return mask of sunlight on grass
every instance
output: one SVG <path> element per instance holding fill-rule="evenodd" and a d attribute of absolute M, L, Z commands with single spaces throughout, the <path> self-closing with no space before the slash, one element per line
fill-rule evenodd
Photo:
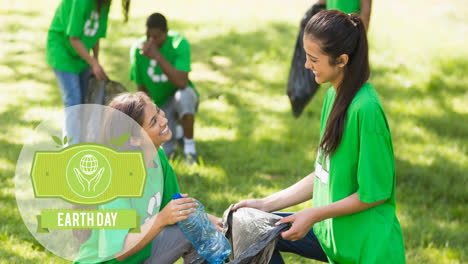
<path fill-rule="evenodd" d="M 28 121 L 41 121 L 50 117 L 57 114 L 57 112 L 62 111 L 64 110 L 60 107 L 32 107 L 28 109 L 27 109 L 24 114 L 23 116 L 23 120 Z"/>
<path fill-rule="evenodd" d="M 221 72 L 210 70 L 212 69 L 205 64 L 199 63 L 193 63 L 192 66 L 192 71 L 193 71 L 190 75 L 190 77 L 191 81 L 195 82 L 200 81 L 210 81 L 215 82 L 219 85 L 224 85 L 230 82 L 231 81 L 220 73 Z"/>
<path fill-rule="evenodd" d="M 168 1 L 155 4 L 150 1 L 131 1 L 130 22 L 123 24 L 119 0 L 112 3 L 107 39 L 101 41 L 100 61 L 111 78 L 122 83 L 132 92 L 137 88 L 129 79 L 129 50 L 134 41 L 145 34 L 145 20 L 151 12 L 162 12 L 168 19 L 169 27 L 182 33 L 190 41 L 192 56 L 192 70 L 190 76 L 201 96 L 195 131 L 198 152 L 205 164 L 198 166 L 185 166 L 179 157 L 172 161 L 182 192 L 187 192 L 202 202 L 208 211 L 220 216 L 229 204 L 248 198 L 261 198 L 291 185 L 312 171 L 317 152 L 321 109 L 327 85 L 322 85 L 299 119 L 293 119 L 285 92 L 299 21 L 312 2 L 304 0 L 285 3 L 281 0 L 248 1 L 205 1 Z M 370 58 L 372 72 L 370 81 L 377 89 L 392 131 L 397 177 L 397 212 L 404 234 L 408 264 L 430 263 L 464 263 L 468 253 L 467 236 L 466 188 L 468 165 L 468 102 L 468 51 L 464 48 L 468 42 L 468 7 L 463 0 L 440 1 L 436 0 L 397 1 L 374 1 L 369 36 Z M 62 99 L 53 72 L 45 62 L 44 52 L 48 28 L 59 0 L 8 0 L 0 3 L 0 14 L 4 30 L 0 31 L 1 50 L 0 81 L 4 96 L 0 96 L 0 150 L 0 180 L 4 185 L 0 193 L 0 263 L 68 263 L 40 247 L 21 222 L 14 196 L 14 181 L 15 163 L 23 143 L 33 138 L 50 137 L 32 130 L 43 120 L 62 109 Z M 299 264 L 318 263 L 285 253 L 285 263 Z M 312 206 L 313 200 L 284 210 L 298 211 Z"/>
<path fill-rule="evenodd" d="M 15 238 L 10 236 L 6 241 L 2 241 L 2 249 L 5 255 L 0 259 L 0 263 L 63 263 L 69 263 L 61 258 L 51 256 L 50 252 L 47 254 L 43 251 L 36 245 L 27 242 L 23 242 Z"/>
<path fill-rule="evenodd" d="M 15 164 L 12 162 L 4 158 L 1 158 L 0 156 L 0 170 L 4 170 L 13 171 L 15 167 Z"/>
<path fill-rule="evenodd" d="M 233 140 L 237 139 L 237 135 L 236 130 L 217 127 L 200 126 L 196 126 L 196 129 L 198 137 L 197 138 L 204 141 L 215 140 L 223 139 L 232 141 Z"/>

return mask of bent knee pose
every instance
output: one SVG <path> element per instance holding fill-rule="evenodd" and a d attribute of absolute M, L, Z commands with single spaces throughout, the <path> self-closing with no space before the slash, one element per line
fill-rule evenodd
<path fill-rule="evenodd" d="M 187 160 L 191 160 L 198 162 L 195 145 L 194 137 L 194 123 L 199 101 L 199 96 L 192 82 L 189 80 L 188 75 L 191 69 L 190 48 L 188 41 L 179 33 L 168 29 L 167 22 L 164 16 L 159 13 L 154 13 L 146 20 L 146 35 L 138 40 L 133 46 L 130 53 L 131 65 L 130 79 L 137 84 L 139 90 L 145 92 L 152 98 L 154 102 L 164 110 L 171 130 L 175 131 L 177 123 L 181 124 L 184 134 L 184 153 Z M 175 135 L 167 142 L 162 145 L 167 156 L 171 156 L 175 148 L 176 140 Z"/>
<path fill-rule="evenodd" d="M 320 142 L 314 171 L 293 186 L 265 198 L 244 200 L 234 206 L 233 210 L 242 207 L 251 207 L 270 212 L 289 207 L 313 198 L 313 206 L 283 218 L 280 223 L 291 222 L 292 226 L 289 230 L 283 233 L 270 263 L 284 263 L 280 251 L 295 253 L 305 257 L 342 264 L 350 263 L 405 263 L 405 255 L 402 232 L 395 211 L 395 163 L 390 129 L 381 103 L 375 89 L 368 81 L 369 75 L 368 48 L 365 28 L 361 19 L 355 14 L 348 14 L 335 10 L 322 11 L 311 18 L 306 27 L 303 41 L 307 59 L 305 67 L 314 71 L 317 84 L 331 82 L 332 87 L 327 91 L 322 111 L 320 127 Z"/>
<path fill-rule="evenodd" d="M 180 221 L 187 219 L 196 209 L 197 204 L 194 199 L 184 195 L 182 199 L 172 200 L 173 195 L 180 192 L 175 173 L 164 152 L 160 146 L 171 138 L 172 133 L 168 126 L 168 121 L 163 110 L 153 103 L 151 99 L 142 91 L 135 94 L 125 93 L 114 98 L 109 106 L 131 117 L 144 131 L 157 151 L 157 153 L 150 154 L 149 160 L 153 166 L 147 164 L 147 175 L 143 194 L 141 198 L 118 199 L 102 206 L 100 209 L 135 209 L 141 217 L 140 227 L 141 233 L 129 233 L 129 230 L 94 230 L 91 235 L 81 247 L 78 262 L 83 263 L 92 263 L 101 262 L 101 256 L 111 256 L 114 257 L 104 263 L 144 263 L 148 264 L 173 263 L 183 256 L 185 263 L 203 263 L 204 260 L 197 255 L 193 247 L 175 224 Z M 105 138 L 113 137 L 116 130 L 121 129 L 123 123 L 118 120 L 110 121 L 105 118 L 102 131 Z M 128 144 L 133 148 L 134 144 L 140 149 L 149 148 L 145 145 L 142 146 L 140 140 L 130 137 Z M 208 214 L 208 216 L 218 229 L 222 229 L 221 219 Z M 162 195 L 159 190 L 161 181 L 159 177 L 163 178 Z M 143 151 L 146 162 L 147 152 Z"/>

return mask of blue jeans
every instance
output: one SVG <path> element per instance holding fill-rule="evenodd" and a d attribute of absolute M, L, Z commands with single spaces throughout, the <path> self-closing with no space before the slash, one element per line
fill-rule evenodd
<path fill-rule="evenodd" d="M 280 236 L 277 244 L 269 264 L 284 264 L 284 262 L 280 252 L 291 252 L 306 258 L 313 259 L 325 262 L 328 262 L 328 260 L 312 229 L 311 229 L 304 238 L 301 239 L 294 242 L 287 240 L 285 240 Z M 285 217 L 293 214 L 291 213 L 284 213 L 278 212 L 274 214 Z"/>
<path fill-rule="evenodd" d="M 84 103 L 88 88 L 88 83 L 90 75 L 90 67 L 78 74 L 53 69 L 60 88 L 61 88 L 62 100 L 64 101 L 65 111 L 63 133 L 65 135 L 69 138 L 73 138 L 73 143 L 78 143 L 80 140 L 81 129 L 80 118 L 80 107 L 70 107 L 72 106 L 79 105 Z"/>

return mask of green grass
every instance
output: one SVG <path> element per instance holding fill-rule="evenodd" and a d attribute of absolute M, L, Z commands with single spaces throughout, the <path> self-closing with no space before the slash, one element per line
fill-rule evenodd
<path fill-rule="evenodd" d="M 181 189 L 202 202 L 209 212 L 220 215 L 228 205 L 242 199 L 267 196 L 296 182 L 313 169 L 319 134 L 319 121 L 325 87 L 318 91 L 299 120 L 292 117 L 285 89 L 299 21 L 311 2 L 304 0 L 291 2 L 279 1 L 191 1 L 157 2 L 133 0 L 129 24 L 122 24 L 118 0 L 113 4 L 107 38 L 102 43 L 101 61 L 111 78 L 123 83 L 133 92 L 136 88 L 128 79 L 128 50 L 133 41 L 143 34 L 145 17 L 152 11 L 161 11 L 168 17 L 170 27 L 183 33 L 192 44 L 192 78 L 202 97 L 196 124 L 197 147 L 205 166 L 187 167 L 174 162 Z M 370 80 L 380 94 L 392 131 L 397 173 L 397 213 L 403 229 L 408 263 L 467 263 L 468 243 L 467 205 L 468 163 L 468 53 L 465 46 L 468 41 L 468 6 L 462 0 L 436 1 L 374 1 L 369 37 L 372 72 Z M 35 240 L 24 225 L 16 205 L 14 179 L 16 162 L 24 141 L 32 134 L 34 128 L 49 114 L 62 108 L 60 93 L 52 72 L 44 61 L 44 54 L 46 34 L 57 0 L 19 1 L 8 0 L 0 5 L 1 30 L 0 71 L 1 96 L 0 102 L 0 263 L 69 263 L 50 253 Z M 287 254 L 286 263 L 317 263 Z M 296 211 L 312 205 L 311 201 L 287 210 Z"/>

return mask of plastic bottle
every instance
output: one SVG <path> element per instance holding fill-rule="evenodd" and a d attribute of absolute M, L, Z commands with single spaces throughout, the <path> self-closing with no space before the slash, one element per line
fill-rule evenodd
<path fill-rule="evenodd" d="M 196 208 L 196 212 L 192 213 L 188 219 L 181 221 L 177 223 L 179 227 L 187 239 L 192 243 L 198 254 L 211 264 L 220 264 L 230 255 L 232 250 L 229 242 L 225 236 L 220 232 L 216 228 L 212 222 L 209 219 L 202 204 L 197 200 L 198 206 Z M 183 197 L 177 192 L 173 197 L 173 199 L 178 199 Z"/>

